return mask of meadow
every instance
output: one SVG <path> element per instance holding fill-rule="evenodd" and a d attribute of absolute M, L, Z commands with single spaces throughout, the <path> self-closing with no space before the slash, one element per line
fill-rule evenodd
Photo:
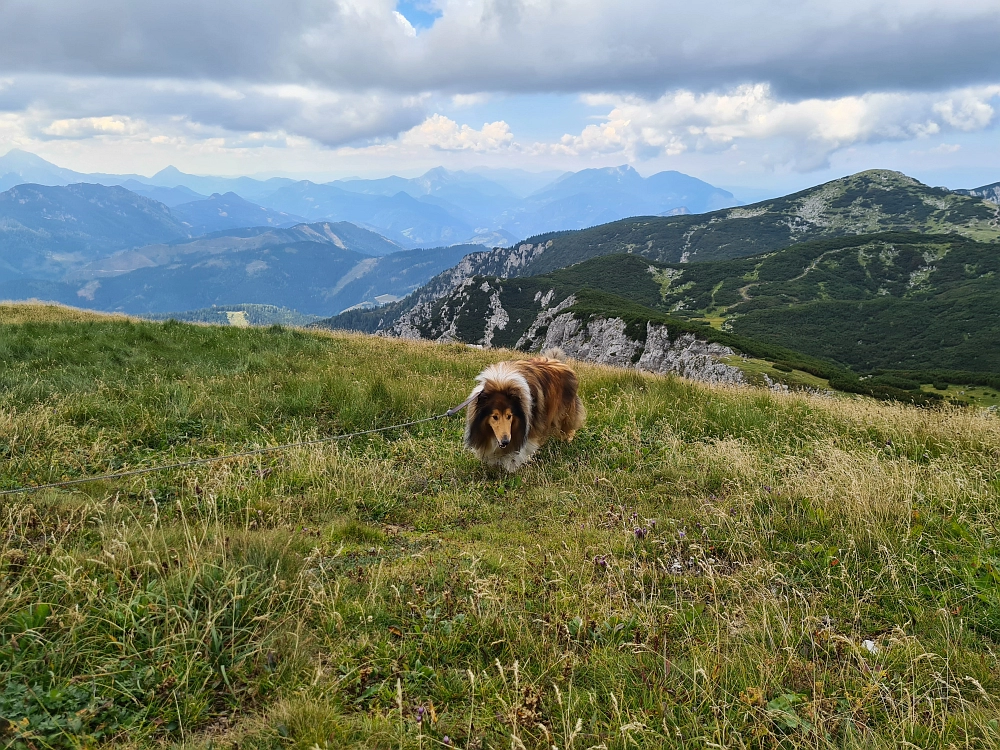
<path fill-rule="evenodd" d="M 707 385 L 578 363 L 589 422 L 572 443 L 551 443 L 517 476 L 486 468 L 461 449 L 462 420 L 456 417 L 383 434 L 143 476 L 0 498 L 0 741 L 13 748 L 558 748 L 1000 748 L 1000 417 L 972 408 L 907 406 L 850 396 L 829 397 Z M 0 305 L 0 490 L 340 434 L 438 414 L 461 401 L 484 364 L 516 353 L 282 328 L 238 328 L 130 320 L 38 305 Z"/>

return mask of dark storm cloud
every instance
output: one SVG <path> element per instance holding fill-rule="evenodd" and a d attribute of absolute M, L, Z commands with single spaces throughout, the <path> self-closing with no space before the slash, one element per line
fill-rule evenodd
<path fill-rule="evenodd" d="M 585 0 L 483 0 L 474 3 L 440 0 L 443 15 L 432 28 L 416 36 L 394 13 L 390 0 L 265 0 L 259 2 L 172 0 L 144 3 L 121 0 L 8 0 L 0 5 L 0 75 L 33 72 L 120 77 L 154 77 L 318 85 L 338 89 L 413 91 L 661 91 L 673 88 L 716 89 L 747 82 L 769 82 L 777 93 L 791 97 L 828 96 L 883 90 L 935 90 L 997 80 L 990 68 L 1000 37 L 1000 5 L 994 0 L 968 0 L 962 3 L 880 0 L 828 2 L 758 0 L 685 3 L 644 0 L 621 2 Z"/>

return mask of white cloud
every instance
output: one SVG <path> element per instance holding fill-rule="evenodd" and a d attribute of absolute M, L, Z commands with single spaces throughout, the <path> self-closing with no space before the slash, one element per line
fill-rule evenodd
<path fill-rule="evenodd" d="M 76 139 L 100 136 L 120 136 L 133 135 L 146 129 L 145 124 L 128 117 L 114 116 L 74 118 L 56 120 L 40 130 L 43 134 L 56 138 L 65 138 Z"/>
<path fill-rule="evenodd" d="M 412 25 L 402 14 L 397 11 L 393 11 L 393 15 L 395 19 L 399 24 L 403 30 L 404 34 L 408 37 L 415 38 L 417 34 L 416 30 Z"/>
<path fill-rule="evenodd" d="M 640 97 L 588 96 L 587 103 L 612 107 L 603 123 L 588 126 L 578 135 L 565 135 L 557 144 L 536 144 L 536 150 L 577 156 L 618 153 L 635 160 L 662 154 L 675 155 L 691 150 L 716 151 L 732 147 L 742 141 L 773 141 L 784 146 L 784 155 L 779 159 L 805 171 L 826 166 L 831 153 L 858 144 L 923 138 L 945 132 L 980 130 L 994 123 L 993 101 L 1000 96 L 1000 86 L 986 86 L 939 94 L 877 93 L 829 99 L 808 99 L 796 102 L 784 101 L 776 97 L 768 84 L 744 85 L 726 93 L 696 94 L 690 91 L 678 91 L 651 101 Z"/>
<path fill-rule="evenodd" d="M 460 151 L 489 152 L 506 150 L 515 146 L 514 137 L 508 124 L 502 120 L 484 124 L 481 130 L 476 130 L 465 124 L 461 125 L 442 115 L 434 114 L 419 125 L 402 134 L 399 139 L 401 146 L 411 148 L 420 147 L 446 151 Z"/>

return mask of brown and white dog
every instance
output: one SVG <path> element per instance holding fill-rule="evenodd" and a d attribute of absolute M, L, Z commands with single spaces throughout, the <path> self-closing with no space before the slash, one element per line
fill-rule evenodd
<path fill-rule="evenodd" d="M 578 379 L 573 370 L 564 362 L 544 355 L 562 355 L 561 351 L 555 350 L 530 360 L 503 361 L 487 367 L 476 379 L 478 383 L 471 395 L 466 417 L 465 446 L 487 464 L 500 466 L 510 472 L 514 472 L 528 461 L 550 436 L 558 436 L 571 441 L 587 415 L 578 393 Z"/>

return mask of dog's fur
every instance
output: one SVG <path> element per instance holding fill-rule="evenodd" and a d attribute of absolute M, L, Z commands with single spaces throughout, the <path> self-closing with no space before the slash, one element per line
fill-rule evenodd
<path fill-rule="evenodd" d="M 578 378 L 566 363 L 547 355 L 563 356 L 560 350 L 552 350 L 535 359 L 499 362 L 488 367 L 476 378 L 478 384 L 472 393 L 466 417 L 465 446 L 487 464 L 500 466 L 510 472 L 514 472 L 528 461 L 550 436 L 558 436 L 571 441 L 587 415 L 578 393 Z"/>

